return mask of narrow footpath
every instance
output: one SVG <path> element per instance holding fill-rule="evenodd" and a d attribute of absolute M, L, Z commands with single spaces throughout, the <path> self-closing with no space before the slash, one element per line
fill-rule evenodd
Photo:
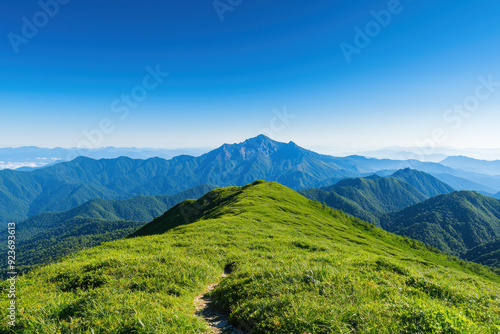
<path fill-rule="evenodd" d="M 247 333 L 240 330 L 229 324 L 227 316 L 219 311 L 213 306 L 211 298 L 207 295 L 219 284 L 212 284 L 207 287 L 205 291 L 194 299 L 196 310 L 196 314 L 207 322 L 211 329 L 213 334 L 245 334 Z M 229 274 L 225 273 L 221 275 L 222 279 L 226 278 Z"/>

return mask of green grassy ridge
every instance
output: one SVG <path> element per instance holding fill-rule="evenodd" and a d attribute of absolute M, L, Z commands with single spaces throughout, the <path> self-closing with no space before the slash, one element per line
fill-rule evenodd
<path fill-rule="evenodd" d="M 183 202 L 130 238 L 109 243 L 72 255 L 63 261 L 35 270 L 18 279 L 18 323 L 15 333 L 209 333 L 209 327 L 194 314 L 193 298 L 202 292 L 208 284 L 220 281 L 220 275 L 225 270 L 232 273 L 212 292 L 217 304 L 229 314 L 232 323 L 257 333 L 336 333 L 341 332 L 374 333 L 494 333 L 500 330 L 499 277 L 484 267 L 458 260 L 410 239 L 394 235 L 305 198 L 297 193 L 276 183 L 255 182 L 245 187 L 233 187 L 214 190 L 198 200 Z M 4 318 L 7 300 L 2 299 L 1 310 Z M 4 323 L 0 323 L 0 331 L 9 332 Z"/>

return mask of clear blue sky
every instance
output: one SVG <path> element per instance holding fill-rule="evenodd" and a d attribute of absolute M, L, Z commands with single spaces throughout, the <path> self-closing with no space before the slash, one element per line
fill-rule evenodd
<path fill-rule="evenodd" d="M 217 146 L 225 142 L 238 142 L 263 131 L 278 140 L 295 142 L 306 147 L 325 146 L 354 148 L 399 145 L 413 146 L 417 142 L 433 140 L 438 146 L 474 147 L 500 147 L 500 87 L 481 88 L 479 106 L 473 105 L 480 76 L 500 82 L 500 4 L 499 0 L 465 1 L 461 0 L 419 1 L 352 1 L 314 0 L 307 1 L 219 0 L 217 10 L 211 0 L 198 1 L 158 0 L 128 1 L 63 0 L 55 14 L 54 0 L 45 1 L 50 15 L 43 13 L 37 1 L 0 1 L 0 146 L 34 145 L 48 147 L 74 147 L 87 140 L 83 131 L 89 131 L 96 146 L 174 147 Z M 148 68 L 170 73 L 156 86 L 153 78 L 147 78 L 148 91 L 143 84 Z M 446 110 L 465 101 L 474 106 L 468 118 Z M 296 116 L 285 124 L 277 119 L 273 110 L 282 110 Z M 375 21 L 372 11 L 390 13 L 383 25 Z M 362 39 L 354 43 L 358 28 L 371 34 L 369 43 Z M 133 93 L 138 99 L 127 106 L 121 96 Z M 344 54 L 346 45 L 357 49 L 348 62 Z M 107 131 L 97 134 L 102 119 Z M 442 131 L 433 139 L 432 131 Z"/>

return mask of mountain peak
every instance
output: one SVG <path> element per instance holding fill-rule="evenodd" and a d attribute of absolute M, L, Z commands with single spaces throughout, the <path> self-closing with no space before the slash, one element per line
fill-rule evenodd
<path fill-rule="evenodd" d="M 258 136 L 251 138 L 245 140 L 244 143 L 249 144 L 254 144 L 258 143 L 260 144 L 279 143 L 262 134 L 259 134 Z"/>
<path fill-rule="evenodd" d="M 419 172 L 419 171 L 409 168 L 411 167 L 407 167 L 403 169 L 401 169 L 399 170 L 394 173 L 395 174 L 412 173 Z"/>
<path fill-rule="evenodd" d="M 391 175 L 393 177 L 403 176 L 404 177 L 430 177 L 434 178 L 433 176 L 427 173 L 408 167 L 407 168 L 401 169 L 398 170 Z"/>
<path fill-rule="evenodd" d="M 427 173 L 409 168 L 405 168 L 397 171 L 390 176 L 402 180 L 415 187 L 421 192 L 428 197 L 431 197 L 452 192 L 455 190 L 447 184 L 439 180 L 433 176 Z"/>
<path fill-rule="evenodd" d="M 260 134 L 255 137 L 254 138 L 264 139 L 267 140 L 271 140 L 272 142 L 272 139 L 267 136 L 263 134 Z"/>
<path fill-rule="evenodd" d="M 207 193 L 197 200 L 187 200 L 176 205 L 162 215 L 130 235 L 130 237 L 144 236 L 149 235 L 162 234 L 178 226 L 190 224 L 200 219 L 215 218 L 230 214 L 240 215 L 241 214 L 248 214 L 252 207 L 259 206 L 267 202 L 279 206 L 277 198 L 282 197 L 292 202 L 294 201 L 301 204 L 306 204 L 305 198 L 292 190 L 278 183 L 265 181 L 261 180 L 257 180 L 242 187 L 232 187 L 218 188 Z M 244 201 L 244 205 L 240 204 Z"/>

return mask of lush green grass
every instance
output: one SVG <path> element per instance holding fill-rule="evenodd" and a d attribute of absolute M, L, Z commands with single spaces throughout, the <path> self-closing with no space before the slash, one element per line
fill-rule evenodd
<path fill-rule="evenodd" d="M 305 198 L 295 192 L 276 183 L 258 182 L 242 188 L 235 187 L 216 189 L 198 200 L 181 203 L 137 233 L 137 237 L 112 242 L 79 253 L 63 261 L 34 271 L 18 280 L 17 304 L 19 308 L 17 333 L 209 333 L 206 323 L 194 315 L 194 297 L 202 292 L 208 284 L 220 281 L 220 276 L 225 270 L 231 274 L 212 292 L 217 304 L 228 313 L 233 324 L 257 333 L 496 333 L 500 330 L 500 277 L 483 267 L 457 260 L 409 239 L 394 235 Z M 0 306 L 4 320 L 7 302 L 3 300 Z M 0 331 L 8 332 L 4 321 L 0 325 Z"/>

